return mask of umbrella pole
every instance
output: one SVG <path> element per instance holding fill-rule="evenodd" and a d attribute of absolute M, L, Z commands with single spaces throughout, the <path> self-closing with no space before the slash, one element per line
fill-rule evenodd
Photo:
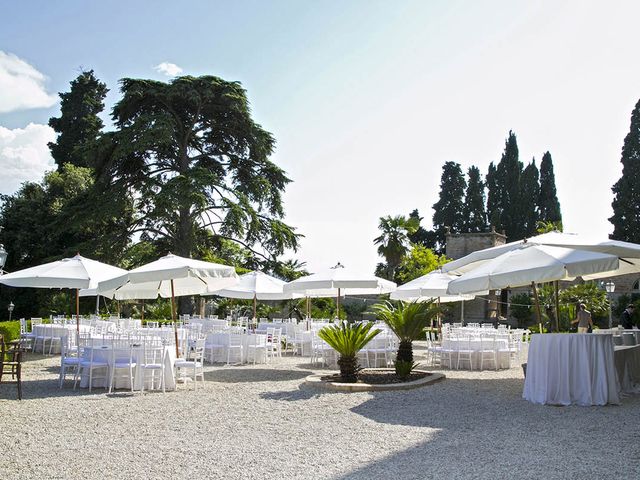
<path fill-rule="evenodd" d="M 77 332 L 79 335 L 79 329 L 80 331 L 79 325 L 80 327 L 79 307 L 79 289 L 76 289 L 76 320 Z"/>
<path fill-rule="evenodd" d="M 176 350 L 176 358 L 180 358 L 179 350 L 178 337 L 177 327 L 176 320 L 175 301 L 174 288 L 174 282 L 172 278 L 171 283 L 171 306 L 172 320 L 174 327 L 175 346 Z"/>
<path fill-rule="evenodd" d="M 559 306 L 559 283 L 556 279 L 554 282 L 555 305 L 556 322 L 555 329 L 556 327 L 556 332 L 559 332 L 559 317 L 560 313 Z"/>
<path fill-rule="evenodd" d="M 460 318 L 462 323 L 464 323 L 464 300 L 462 300 L 461 303 L 461 318 Z"/>
<path fill-rule="evenodd" d="M 255 322 L 256 318 L 257 300 L 257 297 L 256 293 L 254 293 L 253 302 L 253 319 Z"/>
<path fill-rule="evenodd" d="M 542 319 L 540 305 L 537 288 L 535 282 L 531 283 L 533 289 L 536 306 L 536 310 L 537 314 L 538 322 L 540 324 L 542 323 Z"/>
<path fill-rule="evenodd" d="M 340 288 L 338 288 L 338 292 L 336 306 L 336 316 L 339 320 L 340 301 Z"/>
<path fill-rule="evenodd" d="M 141 316 L 141 322 L 144 322 L 144 299 L 142 299 Z"/>
<path fill-rule="evenodd" d="M 98 293 L 96 296 L 96 316 L 99 316 L 99 300 L 100 296 Z"/>

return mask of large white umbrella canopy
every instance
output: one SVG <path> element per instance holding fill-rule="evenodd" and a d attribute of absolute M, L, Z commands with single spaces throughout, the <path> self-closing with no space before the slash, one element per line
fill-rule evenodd
<path fill-rule="evenodd" d="M 121 300 L 128 299 L 154 299 L 158 297 L 169 298 L 176 296 L 196 295 L 221 289 L 235 284 L 239 281 L 234 267 L 177 256 L 172 254 L 168 254 L 160 259 L 134 269 L 120 276 L 98 283 L 97 294 Z"/>
<path fill-rule="evenodd" d="M 620 264 L 617 256 L 608 254 L 567 248 L 524 243 L 516 250 L 508 251 L 484 263 L 449 283 L 448 294 L 460 294 L 522 286 L 534 283 L 550 282 L 560 280 L 572 280 L 579 276 L 586 276 L 616 270 Z"/>
<path fill-rule="evenodd" d="M 284 287 L 284 291 L 298 293 L 308 297 L 337 297 L 337 310 L 339 314 L 339 297 L 346 295 L 369 295 L 389 293 L 394 291 L 397 287 L 396 283 L 365 273 L 355 272 L 338 263 L 335 267 L 323 270 L 287 283 Z"/>
<path fill-rule="evenodd" d="M 155 261 L 132 270 L 121 276 L 99 283 L 97 293 L 119 299 L 139 299 L 163 297 L 171 298 L 176 348 L 176 356 L 180 357 L 179 352 L 177 326 L 175 322 L 175 296 L 195 295 L 217 290 L 237 283 L 238 277 L 233 267 L 168 254 Z"/>
<path fill-rule="evenodd" d="M 126 274 L 126 270 L 83 257 L 79 254 L 73 257 L 25 269 L 8 274 L 0 276 L 0 283 L 14 287 L 41 288 L 67 288 L 76 290 L 76 313 L 79 317 L 79 303 L 80 289 L 95 289 L 101 281 Z M 77 327 L 79 332 L 79 318 L 77 318 Z"/>
<path fill-rule="evenodd" d="M 302 294 L 296 294 L 292 292 L 284 292 L 283 288 L 286 282 L 259 271 L 253 271 L 240 276 L 237 284 L 217 291 L 206 293 L 203 295 L 216 295 L 229 298 L 242 299 L 273 300 L 285 300 L 295 298 L 301 298 Z"/>
<path fill-rule="evenodd" d="M 448 284 L 458 276 L 445 273 L 439 270 L 435 270 L 398 287 L 389 297 L 394 300 L 423 301 L 433 299 L 439 299 L 440 302 L 454 302 L 473 299 L 474 295 L 469 294 L 451 295 L 447 293 Z M 482 292 L 475 292 L 479 294 Z"/>
<path fill-rule="evenodd" d="M 474 269 L 486 262 L 507 252 L 519 249 L 523 244 L 530 244 L 554 246 L 615 255 L 621 260 L 617 269 L 607 272 L 600 272 L 582 276 L 586 280 L 640 272 L 640 245 L 632 243 L 606 239 L 599 239 L 588 236 L 554 231 L 535 236 L 531 238 L 473 252 L 461 258 L 445 264 L 441 269 L 445 272 L 461 275 Z"/>
<path fill-rule="evenodd" d="M 227 288 L 203 295 L 216 295 L 229 298 L 240 299 L 253 299 L 253 317 L 256 317 L 257 300 L 285 300 L 295 298 L 301 298 L 303 295 L 290 292 L 284 292 L 283 288 L 286 282 L 259 271 L 254 271 L 241 275 L 237 284 Z"/>

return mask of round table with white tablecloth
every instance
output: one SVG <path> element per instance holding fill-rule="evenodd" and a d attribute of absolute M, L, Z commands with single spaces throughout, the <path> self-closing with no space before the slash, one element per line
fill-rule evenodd
<path fill-rule="evenodd" d="M 230 341 L 230 335 L 240 335 L 242 347 L 241 363 L 247 363 L 249 356 L 250 346 L 255 344 L 259 337 L 266 337 L 266 335 L 256 334 L 251 333 L 237 334 L 223 333 L 218 332 L 216 333 L 211 333 L 206 336 L 205 347 L 205 351 L 212 346 L 216 346 L 213 350 L 213 361 L 227 363 L 227 358 L 231 358 L 232 363 L 237 363 L 238 355 L 234 352 L 229 352 L 228 348 Z M 266 363 L 267 357 L 263 352 L 259 352 L 255 363 Z"/>
<path fill-rule="evenodd" d="M 38 324 L 33 326 L 33 351 L 35 352 L 56 354 L 60 353 L 61 345 L 60 346 L 61 338 L 70 335 L 76 335 L 77 326 L 74 324 L 68 324 L 64 325 L 56 324 Z M 80 325 L 80 333 L 90 332 L 91 328 L 86 325 Z"/>
<path fill-rule="evenodd" d="M 176 385 L 174 370 L 174 366 L 176 358 L 174 346 L 162 346 L 161 349 L 165 352 L 162 356 L 165 367 L 164 376 L 165 390 L 174 390 Z M 84 359 L 89 359 L 93 349 L 93 360 L 96 362 L 102 362 L 111 363 L 113 351 L 111 346 L 107 340 L 104 345 L 100 345 L 99 342 L 95 342 L 93 346 L 85 347 L 82 355 Z M 114 378 L 114 388 L 119 389 L 131 389 L 128 375 L 118 375 L 117 372 Z M 137 365 L 141 365 L 144 360 L 144 350 L 141 344 L 132 346 L 132 356 L 133 360 Z M 107 372 L 104 372 L 93 379 L 92 388 L 108 388 Z M 142 386 L 143 374 L 143 369 L 136 367 L 134 373 L 134 390 L 140 390 Z M 88 388 L 89 382 L 89 376 L 87 372 L 81 372 L 80 388 Z M 123 355 L 128 356 L 128 351 L 118 349 Z"/>
<path fill-rule="evenodd" d="M 483 349 L 483 344 L 480 338 L 474 337 L 470 339 L 466 338 L 455 337 L 442 340 L 442 350 L 455 352 L 451 355 L 443 357 L 444 362 L 446 357 L 455 363 L 447 366 L 454 369 L 457 365 L 457 352 L 461 350 L 471 350 L 471 361 L 474 370 L 480 368 L 482 363 L 483 369 L 495 369 L 496 365 L 494 365 L 492 360 L 487 360 L 487 356 L 481 363 L 481 352 Z M 494 348 L 497 359 L 497 369 L 506 369 L 510 368 L 510 354 L 508 337 L 504 335 L 496 335 L 494 342 Z M 467 360 L 464 365 L 469 363 Z"/>
<path fill-rule="evenodd" d="M 529 348 L 523 398 L 533 403 L 556 405 L 568 405 L 575 404 L 583 406 L 614 404 L 620 404 L 619 391 L 620 387 L 614 361 L 614 346 L 611 334 L 594 335 L 587 333 L 578 334 L 533 334 Z"/>

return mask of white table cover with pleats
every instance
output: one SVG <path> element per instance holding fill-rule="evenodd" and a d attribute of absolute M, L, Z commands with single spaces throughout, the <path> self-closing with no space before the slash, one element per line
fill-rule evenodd
<path fill-rule="evenodd" d="M 584 334 L 533 334 L 529 349 L 523 398 L 533 403 L 555 405 L 570 405 L 575 404 L 583 406 L 614 404 L 620 404 L 620 385 L 617 377 L 614 359 L 614 345 L 611 335 L 595 335 L 588 333 Z"/>

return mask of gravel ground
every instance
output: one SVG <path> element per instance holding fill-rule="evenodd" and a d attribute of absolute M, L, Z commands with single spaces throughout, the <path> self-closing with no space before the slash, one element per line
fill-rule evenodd
<path fill-rule="evenodd" d="M 498 372 L 446 371 L 447 379 L 430 386 L 409 391 L 364 393 L 323 393 L 300 386 L 306 375 L 328 371 L 310 367 L 306 359 L 286 357 L 277 366 L 206 367 L 206 385 L 195 392 L 180 388 L 177 392 L 135 394 L 74 391 L 68 386 L 61 391 L 56 386 L 59 357 L 30 356 L 25 366 L 24 401 L 16 401 L 15 385 L 0 386 L 0 421 L 4 431 L 0 439 L 0 477 L 25 479 L 152 478 L 298 479 L 481 478 L 640 478 L 640 396 L 625 397 L 621 406 L 595 407 L 554 407 L 533 405 L 522 399 L 523 376 L 520 367 Z"/>

